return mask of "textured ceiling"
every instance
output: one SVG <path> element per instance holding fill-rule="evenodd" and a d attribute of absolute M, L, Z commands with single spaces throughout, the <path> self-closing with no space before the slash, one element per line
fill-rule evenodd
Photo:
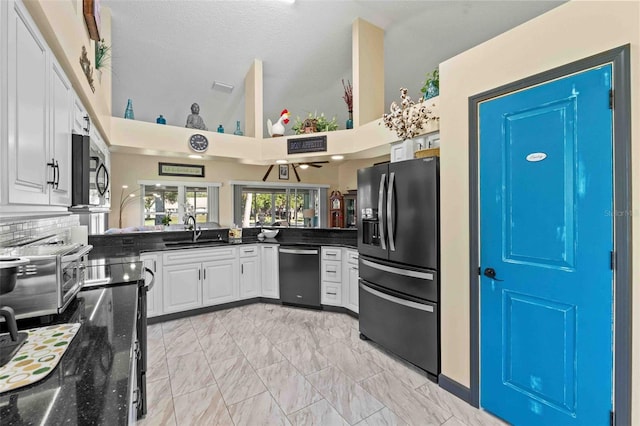
<path fill-rule="evenodd" d="M 265 118 L 276 120 L 282 108 L 288 108 L 294 118 L 315 111 L 338 117 L 340 128 L 344 128 L 347 112 L 342 96 L 342 79 L 351 80 L 351 30 L 353 19 L 360 17 L 385 29 L 385 108 L 395 99 L 399 99 L 399 87 L 407 87 L 411 96 L 417 98 L 426 74 L 443 61 L 559 5 L 563 1 L 342 1 L 298 0 L 292 4 L 283 1 L 103 0 L 102 5 L 112 9 L 112 34 L 113 115 L 123 117 L 128 98 L 132 99 L 136 119 L 153 122 L 162 113 L 170 125 L 184 126 L 192 102 L 200 103 L 200 114 L 212 132 L 221 123 L 227 133 L 233 133 L 237 119 L 244 131 L 244 78 L 254 58 L 263 61 Z M 211 90 L 214 80 L 235 85 L 234 91 Z"/>

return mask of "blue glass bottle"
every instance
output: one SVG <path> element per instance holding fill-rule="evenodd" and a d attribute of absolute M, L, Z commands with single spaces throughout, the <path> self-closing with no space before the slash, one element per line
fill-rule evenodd
<path fill-rule="evenodd" d="M 426 100 L 439 95 L 439 87 L 436 86 L 433 82 L 429 82 L 427 89 L 425 93 L 424 98 Z"/>
<path fill-rule="evenodd" d="M 217 129 L 217 132 L 220 133 L 224 133 L 224 129 L 222 125 L 223 124 L 220 124 Z"/>
<path fill-rule="evenodd" d="M 132 101 L 133 100 L 129 99 L 128 100 L 124 116 L 125 119 L 135 119 L 132 105 Z"/>
<path fill-rule="evenodd" d="M 163 116 L 162 114 L 156 119 L 156 123 L 159 124 L 166 125 L 166 120 Z"/>
<path fill-rule="evenodd" d="M 349 117 L 347 121 L 346 122 L 346 129 L 353 129 L 353 115 L 352 111 L 349 111 Z"/>
<path fill-rule="evenodd" d="M 239 119 L 236 123 L 236 130 L 234 131 L 234 135 L 243 136 L 243 133 L 240 127 L 240 122 Z"/>

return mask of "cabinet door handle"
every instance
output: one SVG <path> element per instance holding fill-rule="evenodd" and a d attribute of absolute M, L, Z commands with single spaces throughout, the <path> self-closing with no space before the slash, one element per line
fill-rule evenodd
<path fill-rule="evenodd" d="M 58 189 L 60 177 L 60 173 L 58 161 L 56 159 L 54 169 L 54 181 L 55 181 L 54 185 L 55 189 Z"/>
<path fill-rule="evenodd" d="M 244 274 L 244 264 L 241 264 L 241 274 Z"/>
<path fill-rule="evenodd" d="M 154 260 L 153 263 L 154 267 L 153 265 L 154 272 L 157 272 L 156 264 L 156 260 Z"/>
<path fill-rule="evenodd" d="M 55 186 L 56 176 L 55 163 L 55 159 L 52 158 L 52 160 L 49 164 L 49 162 L 46 164 L 47 166 L 52 168 L 53 174 L 53 178 L 51 181 L 47 181 L 47 184 L 49 184 L 53 186 Z"/>
<path fill-rule="evenodd" d="M 198 279 L 201 280 L 201 270 L 198 270 Z"/>
<path fill-rule="evenodd" d="M 203 269 L 203 279 L 206 280 L 206 269 Z"/>

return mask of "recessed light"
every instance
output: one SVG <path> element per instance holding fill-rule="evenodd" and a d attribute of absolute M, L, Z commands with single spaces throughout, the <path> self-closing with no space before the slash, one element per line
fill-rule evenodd
<path fill-rule="evenodd" d="M 276 160 L 276 163 L 279 164 L 286 164 L 287 162 L 287 160 Z"/>
<path fill-rule="evenodd" d="M 310 167 L 309 166 L 308 164 L 300 164 L 300 166 L 298 166 L 302 169 L 306 169 Z"/>
<path fill-rule="evenodd" d="M 191 154 L 187 156 L 190 158 L 195 159 L 201 159 L 202 157 L 201 155 Z"/>
<path fill-rule="evenodd" d="M 336 160 L 343 160 L 344 158 L 344 156 L 342 155 L 335 155 L 331 156 L 331 159 Z"/>
<path fill-rule="evenodd" d="M 156 187 L 160 187 L 162 185 L 160 183 L 156 183 L 155 185 Z"/>
<path fill-rule="evenodd" d="M 128 187 L 128 185 L 122 185 L 123 190 L 124 189 L 127 189 Z"/>
<path fill-rule="evenodd" d="M 234 88 L 234 85 L 218 81 L 214 81 L 212 87 L 213 90 L 218 90 L 231 93 Z"/>

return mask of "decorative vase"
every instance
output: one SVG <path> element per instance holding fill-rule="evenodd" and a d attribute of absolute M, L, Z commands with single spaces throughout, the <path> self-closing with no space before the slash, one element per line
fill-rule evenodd
<path fill-rule="evenodd" d="M 132 100 L 130 99 L 128 99 L 127 105 L 125 111 L 124 118 L 127 119 L 135 119 L 132 105 Z"/>
<path fill-rule="evenodd" d="M 243 133 L 240 127 L 240 122 L 239 119 L 236 123 L 236 130 L 234 131 L 234 135 L 243 136 Z"/>
<path fill-rule="evenodd" d="M 222 125 L 223 124 L 220 124 L 217 129 L 217 132 L 220 133 L 224 133 L 224 129 Z"/>
<path fill-rule="evenodd" d="M 429 82 L 427 89 L 425 93 L 424 98 L 425 100 L 439 95 L 439 88 L 435 86 L 434 82 Z"/>
<path fill-rule="evenodd" d="M 349 117 L 347 121 L 346 122 L 346 129 L 353 129 L 353 113 L 352 111 L 348 111 L 349 115 Z"/>
<path fill-rule="evenodd" d="M 166 125 L 166 119 L 162 116 L 164 115 L 158 115 L 160 116 L 156 119 L 156 123 L 159 124 Z"/>

